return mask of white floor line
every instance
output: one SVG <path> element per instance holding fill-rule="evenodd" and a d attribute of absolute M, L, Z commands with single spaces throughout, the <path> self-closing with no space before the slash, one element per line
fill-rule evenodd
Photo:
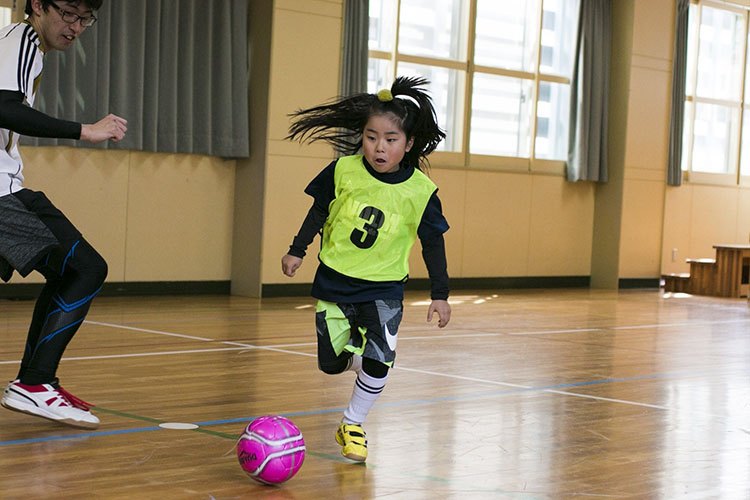
<path fill-rule="evenodd" d="M 553 330 L 539 331 L 517 332 L 508 332 L 508 335 L 540 335 L 547 334 L 570 333 L 579 333 L 600 331 L 607 330 L 607 328 L 589 328 L 585 329 L 573 329 Z"/>
<path fill-rule="evenodd" d="M 86 323 L 97 325 L 189 339 L 230 345 L 235 347 L 197 350 L 173 351 L 150 353 L 112 355 L 66 358 L 62 360 L 86 360 L 116 358 L 181 354 L 252 349 L 259 349 L 310 357 L 316 357 L 316 354 L 304 353 L 284 349 L 280 347 L 300 347 L 304 345 L 313 345 L 314 343 L 289 344 L 273 346 L 260 346 L 230 341 L 219 341 L 212 339 L 120 325 L 86 320 Z M 463 380 L 492 385 L 525 389 L 533 389 L 533 386 L 495 381 L 416 369 L 400 366 L 396 366 L 395 369 L 459 380 Z M 608 398 L 572 392 L 548 389 L 542 391 L 568 396 L 598 400 L 670 411 L 670 407 L 633 401 Z M 606 327 L 594 329 L 578 329 L 537 332 L 521 332 L 509 333 L 513 335 L 526 335 L 550 333 L 569 333 L 632 328 L 637 328 L 685 326 L 694 326 L 695 322 L 686 324 L 645 325 L 626 327 Z M 749 321 L 741 319 L 739 320 L 727 320 L 712 322 L 718 324 Z M 478 336 L 505 335 L 509 334 L 500 332 L 495 334 L 467 334 L 467 336 Z M 0 361 L 0 364 L 10 364 L 19 362 Z M 419 340 L 425 337 L 413 337 L 412 339 Z M 460 335 L 453 335 L 450 337 L 463 337 Z M 717 415 L 710 415 L 716 417 L 722 417 Z"/>
<path fill-rule="evenodd" d="M 124 358 L 143 357 L 182 354 L 188 354 L 227 351 L 240 351 L 245 348 L 240 347 L 229 347 L 225 348 L 201 349 L 190 350 L 153 352 L 141 353 L 120 354 L 108 355 L 91 356 L 71 357 L 65 357 L 61 360 L 68 361 L 95 360 Z M 16 360 L 14 361 L 0 361 L 0 365 L 20 364 L 20 360 Z"/>
<path fill-rule="evenodd" d="M 204 338 L 203 337 L 191 336 L 162 331 L 145 329 L 115 324 L 85 320 L 84 323 L 90 324 L 134 331 L 138 331 L 147 333 L 151 333 L 195 340 L 208 341 L 214 341 L 214 339 Z"/>
<path fill-rule="evenodd" d="M 742 319 L 707 321 L 694 321 L 686 323 L 672 323 L 645 325 L 624 326 L 607 328 L 613 330 L 641 329 L 652 328 L 660 328 L 683 327 L 691 327 L 711 325 L 729 324 L 738 323 L 750 322 L 750 319 L 746 318 Z"/>

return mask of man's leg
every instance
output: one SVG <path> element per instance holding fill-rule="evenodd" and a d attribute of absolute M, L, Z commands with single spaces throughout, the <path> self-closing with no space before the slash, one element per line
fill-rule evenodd
<path fill-rule="evenodd" d="M 37 301 L 29 330 L 26 347 L 18 380 L 11 383 L 3 392 L 2 405 L 10 409 L 27 413 L 85 428 L 94 428 L 98 426 L 99 420 L 90 413 L 88 405 L 60 387 L 55 374 L 65 349 L 85 318 L 93 298 L 100 289 L 108 273 L 106 262 L 83 238 L 78 231 L 62 213 L 41 193 L 25 190 L 15 194 L 24 204 L 29 211 L 37 215 L 59 241 L 60 247 L 42 258 L 35 268 L 47 278 L 47 282 Z"/>
<path fill-rule="evenodd" d="M 101 288 L 107 273 L 106 261 L 82 238 L 76 243 L 67 256 L 61 278 L 57 280 L 49 280 L 37 304 L 28 337 L 28 341 L 20 375 L 21 383 L 29 385 L 56 383 L 56 372 L 61 358 L 68 344 L 83 322 L 88 312 L 92 300 Z"/>

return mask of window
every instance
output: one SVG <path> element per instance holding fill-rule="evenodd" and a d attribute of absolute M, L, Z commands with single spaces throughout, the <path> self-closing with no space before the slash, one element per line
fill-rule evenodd
<path fill-rule="evenodd" d="M 0 27 L 4 27 L 11 23 L 12 11 L 12 7 L 3 7 L 0 2 Z"/>
<path fill-rule="evenodd" d="M 687 172 L 688 179 L 726 184 L 737 184 L 744 177 L 750 176 L 750 75 L 748 71 L 750 54 L 747 49 L 750 41 L 748 30 L 748 11 L 742 7 L 707 1 L 697 1 L 691 4 L 689 13 L 688 46 L 686 76 L 686 98 L 684 110 L 682 169 Z"/>
<path fill-rule="evenodd" d="M 547 165 L 562 174 L 567 152 L 570 89 L 578 14 L 578 0 L 515 0 L 511 3 L 492 0 L 370 0 L 368 91 L 372 93 L 389 86 L 395 76 L 421 76 L 428 79 L 440 126 L 446 130 L 447 138 L 437 150 L 446 153 L 441 157 L 469 165 L 510 167 L 516 170 L 533 170 Z"/>

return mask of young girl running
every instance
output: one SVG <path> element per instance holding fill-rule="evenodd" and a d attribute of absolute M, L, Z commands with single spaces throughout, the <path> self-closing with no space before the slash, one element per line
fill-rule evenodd
<path fill-rule="evenodd" d="M 295 113 L 288 139 L 304 142 L 326 141 L 345 156 L 332 162 L 312 180 L 305 190 L 315 200 L 282 263 L 282 270 L 286 276 L 294 276 L 316 234 L 323 232 L 318 265 L 311 293 L 317 299 L 316 318 L 319 369 L 328 374 L 338 374 L 351 369 L 357 374 L 352 396 L 335 436 L 345 458 L 362 462 L 367 458 L 367 439 L 362 426 L 368 413 L 385 386 L 389 369 L 394 363 L 398 328 L 402 317 L 404 284 L 408 277 L 408 261 L 411 248 L 418 235 L 431 283 L 431 302 L 427 315 L 428 323 L 437 312 L 439 328 L 446 326 L 450 318 L 448 279 L 443 233 L 448 230 L 435 184 L 421 171 L 427 166 L 427 157 L 446 136 L 438 127 L 431 100 L 422 87 L 428 83 L 425 79 L 398 77 L 390 88 L 374 94 L 363 93 Z"/>

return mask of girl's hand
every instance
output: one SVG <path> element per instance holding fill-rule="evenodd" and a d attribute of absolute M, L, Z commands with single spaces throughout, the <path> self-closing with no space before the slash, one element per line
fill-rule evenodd
<path fill-rule="evenodd" d="M 432 300 L 428 310 L 427 322 L 431 322 L 434 311 L 437 313 L 439 318 L 438 322 L 438 326 L 442 328 L 446 326 L 450 320 L 451 313 L 451 309 L 449 304 L 447 300 Z"/>
<path fill-rule="evenodd" d="M 298 257 L 288 254 L 287 254 L 281 259 L 282 268 L 282 272 L 287 276 L 292 277 L 295 275 L 296 271 L 302 264 L 302 259 Z"/>

